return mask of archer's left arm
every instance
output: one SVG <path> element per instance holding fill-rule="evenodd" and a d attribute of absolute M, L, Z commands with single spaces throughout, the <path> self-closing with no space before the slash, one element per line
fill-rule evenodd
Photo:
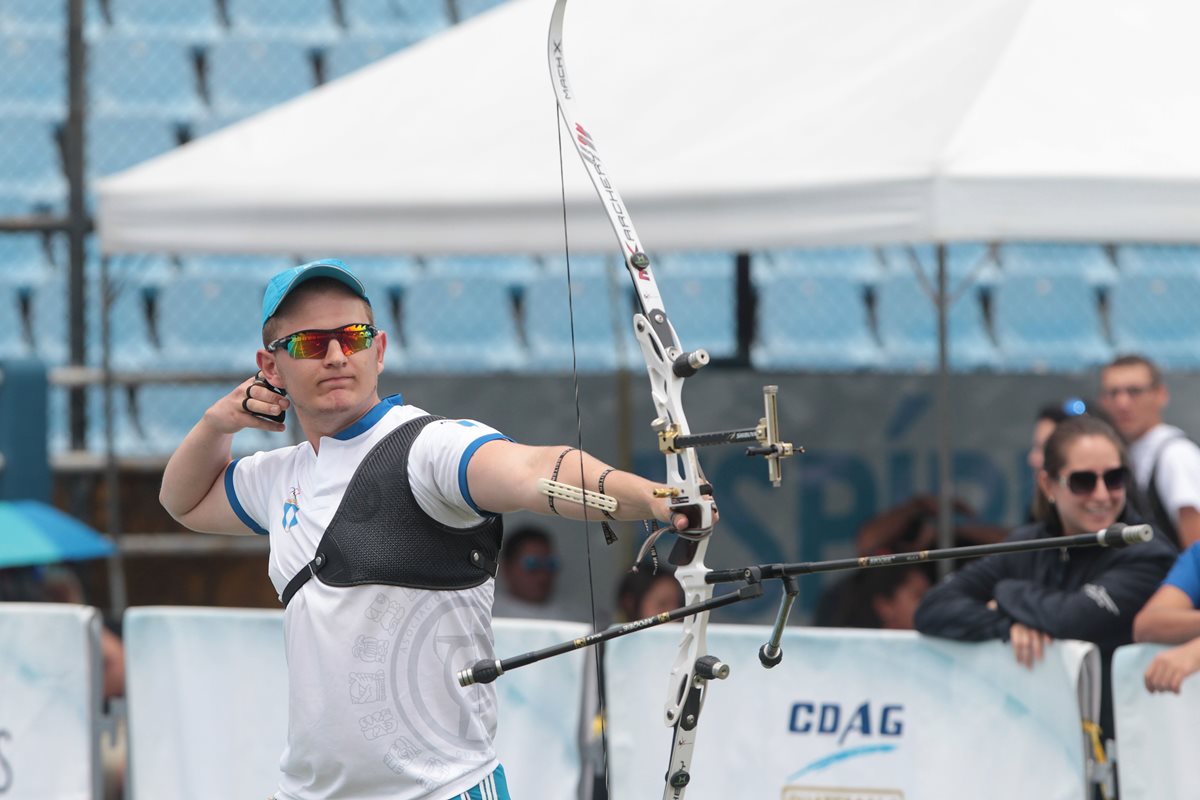
<path fill-rule="evenodd" d="M 478 507 L 492 513 L 504 513 L 523 510 L 583 520 L 585 512 L 584 506 L 560 499 L 555 500 L 553 510 L 548 503 L 549 499 L 537 490 L 538 479 L 551 478 L 575 487 L 581 486 L 590 491 L 597 491 L 600 478 L 604 472 L 604 493 L 619 501 L 614 517 L 623 520 L 654 519 L 680 527 L 686 527 L 686 518 L 681 514 L 671 514 L 667 498 L 655 497 L 653 491 L 662 486 L 631 473 L 614 469 L 587 453 L 565 446 L 527 446 L 504 440 L 496 440 L 484 444 L 472 457 L 466 471 L 471 494 Z M 596 520 L 602 515 L 595 509 L 587 509 L 586 518 Z"/>

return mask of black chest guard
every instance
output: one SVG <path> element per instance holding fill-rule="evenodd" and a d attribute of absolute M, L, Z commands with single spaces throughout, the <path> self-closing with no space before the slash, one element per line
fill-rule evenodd
<path fill-rule="evenodd" d="M 330 586 L 381 584 L 433 590 L 454 590 L 478 586 L 496 574 L 502 535 L 502 519 L 496 516 L 465 530 L 444 525 L 421 510 L 411 491 L 407 470 L 409 450 L 416 437 L 428 423 L 443 418 L 430 415 L 408 421 L 382 439 L 363 459 L 349 483 L 342 500 L 320 542 L 314 559 L 291 579 L 281 597 L 285 607 L 303 584 L 313 577 Z"/>

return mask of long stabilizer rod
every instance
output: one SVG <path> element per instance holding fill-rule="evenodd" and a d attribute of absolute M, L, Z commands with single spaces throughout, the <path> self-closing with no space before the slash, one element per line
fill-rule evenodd
<path fill-rule="evenodd" d="M 838 559 L 826 561 L 757 565 L 743 568 L 711 571 L 704 577 L 707 583 L 713 584 L 752 580 L 764 580 L 809 574 L 857 569 L 898 566 L 909 564 L 1001 554 L 1086 546 L 1121 547 L 1151 541 L 1154 532 L 1150 525 L 1128 525 L 1117 523 L 1102 531 L 1071 536 L 1055 536 L 1043 539 L 1027 540 L 909 552 L 886 555 Z"/>
<path fill-rule="evenodd" d="M 1072 536 L 961 547 L 870 557 L 841 559 L 819 562 L 756 565 L 737 569 L 711 571 L 704 579 L 711 584 L 746 581 L 747 585 L 737 590 L 651 617 L 630 622 L 552 646 L 505 659 L 481 660 L 456 674 L 461 687 L 493 682 L 501 675 L 514 669 L 640 631 L 763 595 L 762 581 L 776 579 L 787 581 L 794 576 L 824 572 L 891 566 L 988 555 L 1087 546 L 1121 547 L 1151 541 L 1154 530 L 1148 525 L 1126 525 L 1118 523 L 1103 531 Z M 775 627 L 779 633 L 786 623 L 787 613 L 782 611 Z M 786 600 L 788 612 L 792 604 Z"/>

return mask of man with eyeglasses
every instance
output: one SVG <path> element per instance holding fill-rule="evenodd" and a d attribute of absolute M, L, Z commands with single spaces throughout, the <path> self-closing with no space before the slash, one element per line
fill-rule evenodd
<path fill-rule="evenodd" d="M 1104 367 L 1100 377 L 1100 405 L 1129 444 L 1129 453 L 1138 485 L 1147 499 L 1152 520 L 1178 548 L 1183 549 L 1200 540 L 1200 449 L 1180 428 L 1163 423 L 1162 416 L 1170 398 L 1160 370 L 1151 360 L 1139 355 L 1123 355 Z"/>
<path fill-rule="evenodd" d="M 284 627 L 289 678 L 289 727 L 275 800 L 435 800 L 482 797 L 509 800 L 506 782 L 494 749 L 496 695 L 491 683 L 459 689 L 454 672 L 482 659 L 494 659 L 491 629 L 493 590 L 501 539 L 501 514 L 521 510 L 583 518 L 585 507 L 538 492 L 541 477 L 603 493 L 616 500 L 615 519 L 656 519 L 682 529 L 689 522 L 647 479 L 611 468 L 574 448 L 521 446 L 479 421 L 435 417 L 395 396 L 379 399 L 377 378 L 383 369 L 388 335 L 377 329 L 363 284 L 338 260 L 321 260 L 283 271 L 266 285 L 262 313 L 263 348 L 257 352 L 258 376 L 247 380 L 207 410 L 167 462 L 159 499 L 175 519 L 195 531 L 270 535 L 269 577 L 285 606 Z M 282 432 L 287 411 L 303 426 L 304 442 L 236 460 L 230 457 L 233 434 L 247 427 Z"/>
<path fill-rule="evenodd" d="M 559 603 L 553 598 L 559 563 L 549 534 L 540 528 L 526 525 L 506 534 L 493 606 L 493 616 L 535 619 L 569 619 Z"/>

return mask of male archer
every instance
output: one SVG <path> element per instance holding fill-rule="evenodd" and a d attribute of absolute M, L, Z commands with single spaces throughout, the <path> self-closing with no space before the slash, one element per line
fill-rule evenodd
<path fill-rule="evenodd" d="M 616 502 L 615 519 L 656 519 L 683 530 L 689 519 L 653 483 L 569 447 L 523 446 L 475 420 L 443 419 L 394 397 L 378 397 L 378 376 L 383 370 L 388 334 L 378 329 L 362 282 L 339 260 L 321 260 L 285 270 L 267 283 L 262 309 L 263 348 L 256 353 L 260 376 L 248 379 L 208 409 L 170 457 L 159 499 L 176 520 L 196 531 L 270 536 L 269 576 L 285 607 L 285 639 L 289 677 L 289 728 L 275 800 L 443 800 L 454 797 L 510 797 L 493 745 L 496 723 L 494 687 L 482 684 L 460 692 L 446 676 L 482 659 L 492 659 L 491 611 L 503 513 L 521 510 L 583 518 L 584 506 L 538 492 L 539 478 L 600 492 Z M 231 438 L 244 427 L 281 432 L 289 409 L 304 430 L 304 442 L 232 460 Z"/>

